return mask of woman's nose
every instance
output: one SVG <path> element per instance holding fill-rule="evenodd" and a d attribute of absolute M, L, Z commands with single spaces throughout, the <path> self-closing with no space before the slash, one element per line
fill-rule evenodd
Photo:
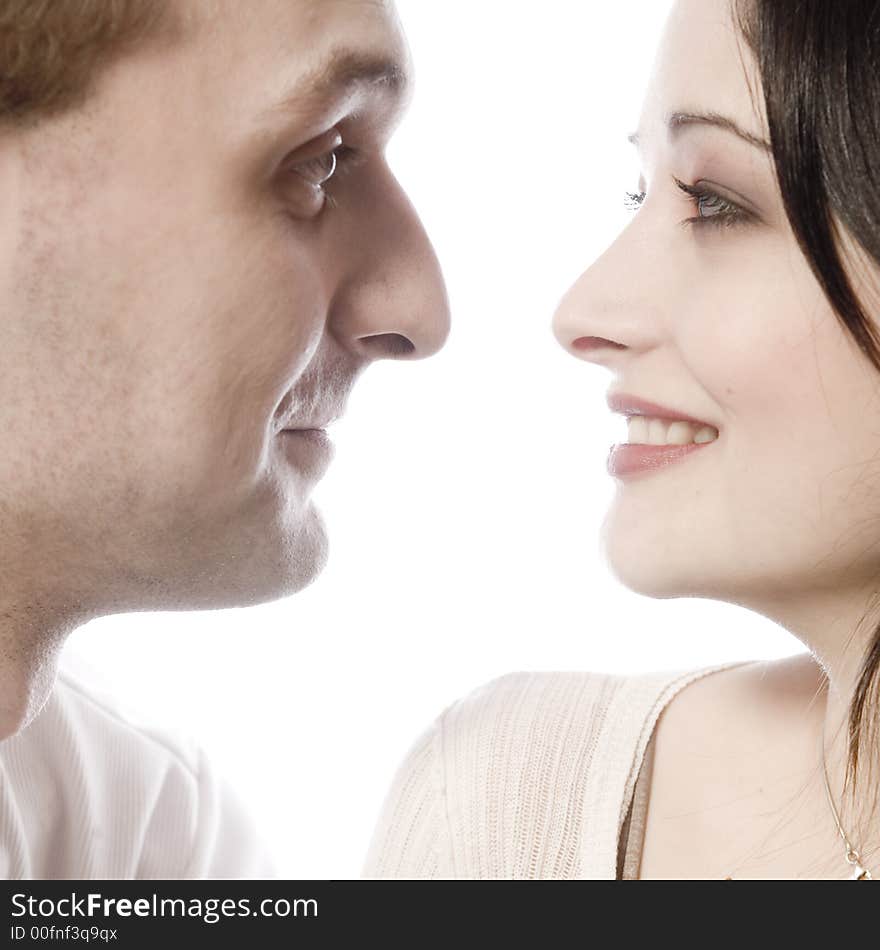
<path fill-rule="evenodd" d="M 579 359 L 610 367 L 628 347 L 621 337 L 626 336 L 626 328 L 621 320 L 616 319 L 607 301 L 602 303 L 594 297 L 587 285 L 588 270 L 566 294 L 557 309 L 553 319 L 553 331 L 560 345 L 569 353 Z"/>
<path fill-rule="evenodd" d="M 646 349 L 655 344 L 662 322 L 659 317 L 659 302 L 662 296 L 655 293 L 656 275 L 652 275 L 649 268 L 638 267 L 639 277 L 634 280 L 634 257 L 638 250 L 632 234 L 625 233 L 592 265 L 580 277 L 564 296 L 555 312 L 552 324 L 554 334 L 562 347 L 576 358 L 611 368 L 615 367 L 632 352 Z"/>

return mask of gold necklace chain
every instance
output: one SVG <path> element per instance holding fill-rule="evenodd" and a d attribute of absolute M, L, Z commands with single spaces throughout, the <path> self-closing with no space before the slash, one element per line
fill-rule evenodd
<path fill-rule="evenodd" d="M 839 834 L 845 846 L 845 860 L 854 869 L 849 879 L 858 881 L 873 880 L 873 876 L 869 870 L 862 865 L 860 853 L 852 844 L 842 826 L 833 799 L 830 788 L 825 757 L 825 733 L 823 720 L 823 726 L 821 740 L 822 765 L 825 788 L 828 801 Z"/>
<path fill-rule="evenodd" d="M 827 770 L 825 754 L 825 725 L 824 720 L 821 735 L 821 756 L 825 789 L 829 805 L 839 834 L 845 846 L 845 860 L 853 869 L 848 880 L 863 881 L 874 879 L 872 873 L 862 865 L 860 853 L 852 844 L 843 828 L 831 793 Z M 723 880 L 734 880 L 729 875 Z"/>

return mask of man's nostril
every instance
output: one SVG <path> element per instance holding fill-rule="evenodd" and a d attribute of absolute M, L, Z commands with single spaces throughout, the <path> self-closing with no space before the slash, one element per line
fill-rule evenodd
<path fill-rule="evenodd" d="M 370 352 L 376 358 L 392 358 L 412 355 L 416 349 L 415 345 L 405 336 L 395 333 L 386 333 L 363 337 L 360 340 L 361 345 Z"/>

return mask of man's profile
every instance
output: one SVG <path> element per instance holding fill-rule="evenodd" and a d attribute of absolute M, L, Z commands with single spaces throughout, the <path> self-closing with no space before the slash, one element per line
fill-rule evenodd
<path fill-rule="evenodd" d="M 58 654 L 68 634 L 92 618 L 129 611 L 212 609 L 261 603 L 294 593 L 314 579 L 325 561 L 327 539 L 309 494 L 330 460 L 324 427 L 342 412 L 357 375 L 374 359 L 427 357 L 441 346 L 449 329 L 446 294 L 433 250 L 382 154 L 408 99 L 410 64 L 392 3 L 358 0 L 0 0 L 0 683 L 0 872 L 9 877 L 244 876 L 234 830 L 225 835 L 223 804 L 198 762 L 130 729 L 69 683 L 53 687 Z"/>

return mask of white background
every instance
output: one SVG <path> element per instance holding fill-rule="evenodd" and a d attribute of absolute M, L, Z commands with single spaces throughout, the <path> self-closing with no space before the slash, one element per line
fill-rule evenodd
<path fill-rule="evenodd" d="M 316 584 L 294 598 L 240 610 L 114 616 L 83 626 L 71 639 L 67 661 L 123 701 L 136 718 L 196 736 L 253 814 L 283 877 L 356 877 L 391 777 L 409 745 L 446 705 L 491 678 L 513 670 L 590 670 L 628 673 L 798 653 L 802 645 L 769 621 L 728 605 L 693 599 L 653 601 L 619 586 L 603 563 L 598 544 L 600 524 L 615 488 L 604 466 L 609 446 L 623 437 L 623 422 L 605 407 L 608 372 L 565 355 L 550 334 L 551 315 L 564 290 L 613 238 L 625 221 L 624 192 L 637 188 L 637 168 L 625 136 L 633 130 L 668 0 L 502 2 L 498 0 L 399 0 L 416 65 L 416 96 L 389 152 L 391 163 L 421 214 L 444 266 L 453 309 L 453 331 L 444 353 L 424 363 L 375 365 L 360 382 L 346 419 L 334 429 L 337 460 L 317 492 L 332 537 L 331 563 Z"/>

